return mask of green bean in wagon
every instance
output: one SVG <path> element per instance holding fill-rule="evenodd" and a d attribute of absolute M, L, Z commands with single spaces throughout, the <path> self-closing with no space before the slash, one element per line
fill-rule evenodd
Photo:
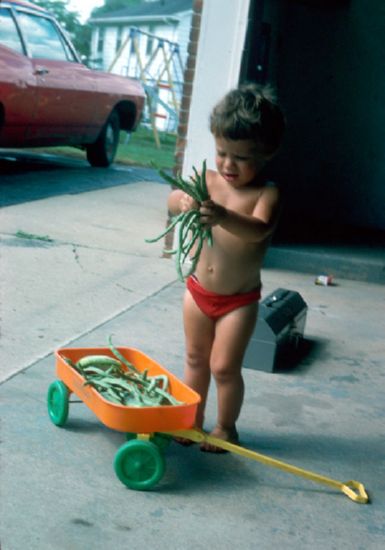
<path fill-rule="evenodd" d="M 68 361 L 73 368 L 84 378 L 84 385 L 92 387 L 106 399 L 116 404 L 134 407 L 152 407 L 164 405 L 177 405 L 182 404 L 170 394 L 168 390 L 169 383 L 168 378 L 165 374 L 150 377 L 145 369 L 142 373 L 122 355 L 113 345 L 110 336 L 109 341 L 109 348 L 115 357 L 102 354 L 86 355 L 75 363 Z"/>

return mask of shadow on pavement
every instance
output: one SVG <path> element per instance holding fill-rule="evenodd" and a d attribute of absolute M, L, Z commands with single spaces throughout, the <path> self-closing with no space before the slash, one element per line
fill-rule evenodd
<path fill-rule="evenodd" d="M 118 164 L 114 164 L 109 168 L 92 168 L 85 160 L 51 154 L 17 150 L 10 150 L 0 149 L 0 207 L 3 207 L 64 194 L 75 194 L 142 181 L 163 181 L 154 169 Z"/>

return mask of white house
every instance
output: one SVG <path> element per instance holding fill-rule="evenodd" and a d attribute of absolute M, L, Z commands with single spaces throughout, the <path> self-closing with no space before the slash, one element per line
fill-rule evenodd
<path fill-rule="evenodd" d="M 150 103 L 157 118 L 157 126 L 166 130 L 175 130 L 182 93 L 184 68 L 186 63 L 192 14 L 193 0 L 144 0 L 139 4 L 89 19 L 92 28 L 91 49 L 91 63 L 94 67 L 121 75 L 139 78 L 145 86 Z"/>

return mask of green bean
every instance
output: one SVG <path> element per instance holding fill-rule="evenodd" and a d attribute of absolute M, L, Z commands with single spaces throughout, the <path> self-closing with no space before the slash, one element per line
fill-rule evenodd
<path fill-rule="evenodd" d="M 200 181 L 202 197 L 204 197 L 203 201 L 204 200 L 208 200 L 209 196 L 207 187 L 206 172 L 206 160 L 204 160 L 203 163 Z"/>
<path fill-rule="evenodd" d="M 197 221 L 200 215 L 198 211 L 193 210 L 189 212 L 187 214 L 191 212 L 191 216 L 186 216 L 182 223 L 181 221 L 180 228 L 178 237 L 180 244 L 179 249 L 182 253 L 186 247 L 191 239 L 190 230 L 193 235 L 196 231 L 200 232 L 199 224 L 198 226 Z M 183 264 L 183 260 L 181 263 Z"/>
<path fill-rule="evenodd" d="M 197 170 L 193 165 L 193 169 L 195 176 L 196 177 L 191 176 L 191 180 L 193 181 L 195 185 L 199 196 L 200 196 L 202 202 L 204 195 L 203 190 L 201 184 L 202 179 Z"/>
<path fill-rule="evenodd" d="M 187 276 L 195 271 L 203 245 L 203 241 L 207 241 L 209 246 L 213 246 L 213 241 L 211 228 L 204 228 L 200 221 L 200 212 L 197 210 L 192 210 L 181 213 L 173 219 L 169 226 L 157 237 L 153 239 L 145 239 L 146 242 L 151 243 L 159 240 L 176 227 L 178 223 L 180 224 L 178 235 L 178 245 L 176 249 L 164 250 L 165 253 L 175 256 L 175 262 L 176 268 L 179 278 L 183 281 Z M 190 181 L 185 181 L 179 173 L 176 177 L 169 176 L 164 170 L 159 170 L 159 174 L 169 183 L 174 187 L 181 190 L 191 196 L 194 200 L 200 204 L 204 201 L 209 199 L 206 177 L 206 161 L 204 159 L 201 174 L 193 165 L 193 171 L 194 175 L 190 177 Z M 199 238 L 199 243 L 197 249 L 198 253 L 191 258 L 191 266 L 187 271 L 187 273 L 183 273 L 183 266 L 193 247 Z"/>
<path fill-rule="evenodd" d="M 161 381 L 163 384 L 163 385 L 162 389 L 166 391 L 167 391 L 169 384 L 169 380 L 167 376 L 168 375 L 163 374 L 162 375 L 158 375 L 153 377 L 153 379 L 157 382 Z"/>
<path fill-rule="evenodd" d="M 192 266 L 194 266 L 198 260 L 204 243 L 204 237 L 200 234 L 199 236 L 199 240 L 198 244 L 197 249 L 193 257 L 191 258 Z"/>
<path fill-rule="evenodd" d="M 113 402 L 117 404 L 123 404 L 124 402 L 124 400 L 119 396 L 120 397 L 116 397 L 115 393 L 109 389 L 107 389 L 104 395 L 108 400 Z"/>
<path fill-rule="evenodd" d="M 168 377 L 164 374 L 153 376 L 148 376 L 148 368 L 141 372 L 133 365 L 113 346 L 111 336 L 109 338 L 110 349 L 117 359 L 103 355 L 85 356 L 76 363 L 66 359 L 69 365 L 79 372 L 84 379 L 84 385 L 92 387 L 106 399 L 116 404 L 139 407 L 145 406 L 175 405 L 182 404 L 167 391 L 168 385 Z"/>
<path fill-rule="evenodd" d="M 89 366 L 96 366 L 100 368 L 106 369 L 114 366 L 119 368 L 119 361 L 107 355 L 89 355 L 82 358 L 78 360 L 77 365 L 81 367 L 85 368 Z"/>
<path fill-rule="evenodd" d="M 203 238 L 206 239 L 207 239 L 208 244 L 211 248 L 213 245 L 213 241 L 211 229 L 210 227 L 203 232 Z"/>
<path fill-rule="evenodd" d="M 163 249 L 163 253 L 166 254 L 171 255 L 175 255 L 177 253 L 178 249 L 176 248 L 172 249 Z"/>
<path fill-rule="evenodd" d="M 188 232 L 192 225 L 197 222 L 197 219 L 199 219 L 200 215 L 199 211 L 194 209 L 191 210 L 186 212 L 184 216 L 182 221 L 180 222 L 180 226 L 182 229 L 182 236 L 183 240 L 185 239 L 188 234 Z"/>
<path fill-rule="evenodd" d="M 201 233 L 198 227 L 194 229 L 194 232 L 190 240 L 187 244 L 183 249 L 183 251 L 182 264 L 186 260 L 190 253 L 198 238 L 199 239 L 201 235 Z"/>
<path fill-rule="evenodd" d="M 110 334 L 108 341 L 110 349 L 117 359 L 123 363 L 129 369 L 137 373 L 140 372 L 128 361 L 127 361 L 125 357 L 115 348 L 112 342 L 112 338 Z"/>
<path fill-rule="evenodd" d="M 150 382 L 147 388 L 146 389 L 147 393 L 151 394 L 155 388 L 157 381 L 154 376 Z"/>
<path fill-rule="evenodd" d="M 179 215 L 174 217 L 171 223 L 160 235 L 155 238 L 151 239 L 145 239 L 145 242 L 149 243 L 153 243 L 158 241 L 159 240 L 163 237 L 177 225 L 177 223 L 183 219 L 185 213 L 184 212 L 179 214 Z"/>
<path fill-rule="evenodd" d="M 141 404 L 143 403 L 142 395 L 137 386 L 133 385 L 135 386 L 132 386 L 133 394 L 137 401 Z"/>
<path fill-rule="evenodd" d="M 116 369 L 116 367 L 111 369 L 111 368 L 106 371 L 103 370 L 95 366 L 90 366 L 88 367 L 83 367 L 83 372 L 88 375 L 89 374 L 99 375 L 103 377 L 107 376 Z"/>
<path fill-rule="evenodd" d="M 165 400 L 169 402 L 169 404 L 174 405 L 180 404 L 179 403 L 172 395 L 165 391 L 158 388 L 157 391 L 158 394 L 162 396 Z"/>
<path fill-rule="evenodd" d="M 186 215 L 185 219 L 181 222 L 178 236 L 179 246 L 176 255 L 176 265 L 179 277 L 182 281 L 187 275 L 183 274 L 182 268 L 184 263 L 196 240 L 202 238 L 202 229 L 199 221 L 200 215 L 199 211 L 194 210 L 186 213 L 188 214 L 193 213 L 189 216 Z M 192 265 L 188 272 L 191 273 L 195 271 L 196 265 L 198 260 L 198 256 L 191 258 Z M 190 238 L 189 233 L 191 229 L 192 236 Z M 199 247 L 200 252 L 202 247 Z"/>
<path fill-rule="evenodd" d="M 199 203 L 202 199 L 199 193 L 195 187 L 185 180 L 179 175 L 174 178 L 170 176 L 163 170 L 159 170 L 159 173 L 162 177 L 164 179 L 173 186 L 183 191 L 191 196 Z"/>
<path fill-rule="evenodd" d="M 165 171 L 161 170 L 158 171 L 162 178 L 172 185 L 175 186 L 180 187 L 180 185 L 176 179 L 171 176 L 168 175 Z"/>

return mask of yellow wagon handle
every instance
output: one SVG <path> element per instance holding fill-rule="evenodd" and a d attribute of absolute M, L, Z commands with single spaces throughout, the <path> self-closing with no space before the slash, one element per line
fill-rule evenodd
<path fill-rule="evenodd" d="M 314 482 L 324 484 L 339 490 L 355 502 L 365 504 L 370 501 L 363 484 L 354 480 L 350 480 L 343 483 L 338 481 L 289 464 L 245 448 L 235 444 L 220 439 L 207 434 L 201 430 L 195 428 L 188 430 L 180 430 L 172 432 L 167 432 L 168 435 L 185 438 L 198 443 L 204 442 L 213 445 L 217 447 L 257 461 L 267 465 L 310 480 Z"/>

